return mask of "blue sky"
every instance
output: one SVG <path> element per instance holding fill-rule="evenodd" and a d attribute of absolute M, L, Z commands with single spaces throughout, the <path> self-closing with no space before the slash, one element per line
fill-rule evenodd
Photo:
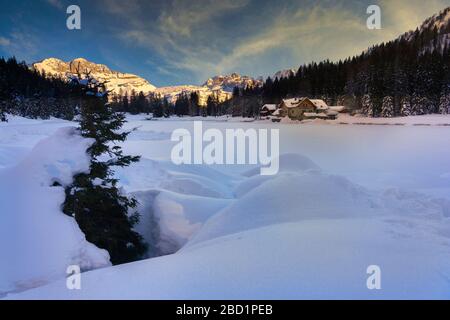
<path fill-rule="evenodd" d="M 65 60 L 82 57 L 95 62 L 105 64 L 115 70 L 134 73 L 144 77 L 157 86 L 184 84 L 201 84 L 211 76 L 236 72 L 253 76 L 268 76 L 281 69 L 296 68 L 301 64 L 328 58 L 334 60 L 357 54 L 374 44 L 394 39 L 400 34 L 416 27 L 426 18 L 450 5 L 450 0 L 348 0 L 344 1 L 274 0 L 101 0 L 90 1 L 59 0 L 0 0 L 0 56 L 15 56 L 30 63 L 49 57 L 55 57 Z M 71 4 L 79 4 L 82 14 L 82 30 L 69 31 L 66 27 L 66 7 Z M 366 10 L 369 4 L 378 4 L 382 10 L 382 30 L 369 30 L 366 26 Z"/>

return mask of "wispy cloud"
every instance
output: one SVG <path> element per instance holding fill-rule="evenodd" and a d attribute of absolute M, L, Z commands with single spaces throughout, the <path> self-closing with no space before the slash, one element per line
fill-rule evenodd
<path fill-rule="evenodd" d="M 20 31 L 14 31 L 7 37 L 0 37 L 0 45 L 9 55 L 14 56 L 21 60 L 30 61 L 34 60 L 38 51 L 38 43 L 36 39 L 29 33 Z"/>
<path fill-rule="evenodd" d="M 192 31 L 198 27 L 202 27 L 206 23 L 210 23 L 212 19 L 225 13 L 231 11 L 244 8 L 249 2 L 249 0 L 223 0 L 219 1 L 211 0 L 193 1 L 175 0 L 169 5 L 167 9 L 162 12 L 159 19 L 159 26 L 161 31 L 169 34 L 189 37 L 192 36 Z"/>
<path fill-rule="evenodd" d="M 118 33 L 121 41 L 144 48 L 153 55 L 158 55 L 163 65 L 155 66 L 154 70 L 164 75 L 180 73 L 190 74 L 193 81 L 198 83 L 213 75 L 234 72 L 247 72 L 254 76 L 271 74 L 281 68 L 296 67 L 303 63 L 325 59 L 335 60 L 357 54 L 372 45 L 393 39 L 402 33 L 418 26 L 428 16 L 450 5 L 450 0 L 430 0 L 426 2 L 419 0 L 373 1 L 382 7 L 383 30 L 368 30 L 366 26 L 367 14 L 363 3 L 353 7 L 346 2 L 325 1 L 279 1 L 275 3 L 261 0 L 199 0 L 195 1 L 169 0 L 159 4 L 157 15 L 150 20 L 146 15 L 138 16 L 144 10 L 143 3 L 136 0 L 121 2 L 117 0 L 108 0 L 108 11 L 129 21 L 128 26 Z M 259 9 L 263 10 L 265 4 L 268 9 L 258 17 Z"/>
<path fill-rule="evenodd" d="M 384 21 L 386 25 L 384 38 L 391 39 L 405 32 L 415 29 L 421 25 L 425 18 L 437 13 L 441 10 L 450 5 L 450 0 L 429 0 L 425 1 L 419 0 L 410 0 L 406 1 L 402 0 L 398 1 L 386 0 L 379 0 L 379 3 L 382 10 Z"/>
<path fill-rule="evenodd" d="M 63 9 L 64 7 L 64 6 L 61 0 L 46 0 L 46 2 L 55 7 L 59 9 Z"/>
<path fill-rule="evenodd" d="M 5 47 L 6 47 L 10 46 L 11 42 L 8 38 L 2 37 L 0 35 L 0 46 Z"/>

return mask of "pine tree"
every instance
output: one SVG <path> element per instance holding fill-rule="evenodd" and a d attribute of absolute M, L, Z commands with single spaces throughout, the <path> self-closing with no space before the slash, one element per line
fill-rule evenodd
<path fill-rule="evenodd" d="M 0 122 L 7 122 L 7 119 L 6 114 L 3 110 L 3 107 L 1 103 L 0 104 Z"/>
<path fill-rule="evenodd" d="M 361 103 L 362 107 L 361 111 L 363 115 L 370 117 L 373 117 L 374 115 L 374 105 L 372 101 L 371 97 L 369 94 L 365 94 L 362 99 Z"/>
<path fill-rule="evenodd" d="M 161 98 L 159 97 L 155 97 L 153 100 L 152 105 L 153 113 L 153 117 L 158 118 L 160 118 L 164 116 L 163 103 Z"/>
<path fill-rule="evenodd" d="M 401 104 L 400 115 L 403 116 L 408 116 L 412 115 L 411 98 L 410 96 L 406 96 L 401 98 Z"/>
<path fill-rule="evenodd" d="M 394 101 L 393 97 L 389 96 L 387 96 L 383 98 L 381 115 L 382 117 L 386 117 L 389 118 L 394 116 Z"/>
<path fill-rule="evenodd" d="M 6 109 L 6 104 L 5 102 L 0 100 L 0 122 L 7 122 Z"/>
<path fill-rule="evenodd" d="M 139 161 L 139 157 L 124 155 L 121 147 L 116 144 L 126 140 L 128 132 L 118 132 L 126 120 L 124 114 L 113 112 L 111 107 L 107 103 L 107 95 L 104 90 L 104 86 L 87 77 L 87 85 L 82 85 L 85 95 L 81 109 L 80 132 L 82 136 L 93 140 L 93 144 L 88 148 L 87 152 L 91 160 L 89 172 L 76 175 L 72 184 L 66 188 L 66 198 L 63 208 L 64 213 L 75 218 L 80 228 L 86 236 L 87 240 L 100 248 L 106 249 L 109 253 L 113 264 L 119 264 L 137 260 L 145 254 L 146 247 L 141 236 L 133 230 L 133 226 L 139 221 L 139 214 L 134 211 L 137 205 L 137 201 L 122 194 L 117 185 L 118 180 L 114 178 L 113 167 L 124 167 Z"/>
<path fill-rule="evenodd" d="M 448 91 L 443 91 L 440 98 L 439 107 L 439 113 L 442 114 L 449 114 L 450 112 L 450 90 L 446 90 Z"/>

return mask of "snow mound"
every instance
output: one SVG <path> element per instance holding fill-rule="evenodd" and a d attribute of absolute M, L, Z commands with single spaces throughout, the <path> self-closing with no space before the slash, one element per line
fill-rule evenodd
<path fill-rule="evenodd" d="M 125 168 L 117 168 L 116 173 L 116 177 L 120 180 L 119 184 L 128 192 L 142 191 L 158 189 L 166 190 L 179 193 L 205 197 L 222 198 L 233 198 L 231 186 L 233 182 L 233 178 L 212 168 L 206 168 L 200 165 L 182 165 L 178 166 L 169 161 L 158 161 L 143 158 L 141 161 Z"/>
<path fill-rule="evenodd" d="M 71 183 L 73 175 L 87 170 L 89 166 L 89 160 L 85 150 L 92 142 L 83 138 L 76 133 L 75 128 L 64 128 L 56 131 L 54 135 L 41 141 L 21 163 L 14 167 L 0 171 L 0 241 L 0 251 L 2 255 L 0 262 L 0 294 L 11 291 L 18 291 L 44 284 L 48 282 L 65 276 L 67 267 L 71 265 L 79 265 L 83 271 L 110 265 L 108 253 L 87 242 L 84 235 L 73 218 L 64 215 L 61 211 L 61 206 L 65 198 L 64 187 L 52 187 L 53 183 L 57 182 L 63 186 Z"/>
<path fill-rule="evenodd" d="M 363 188 L 354 184 L 342 177 L 325 174 L 317 171 L 308 171 L 303 173 L 285 172 L 281 173 L 271 179 L 265 181 L 247 193 L 241 198 L 207 221 L 199 233 L 189 242 L 187 246 L 200 242 L 225 235 L 274 224 L 299 221 L 309 219 L 317 219 L 355 217 L 369 216 L 378 206 L 371 195 Z"/>
<path fill-rule="evenodd" d="M 279 157 L 279 173 L 296 173 L 308 171 L 320 171 L 320 167 L 311 160 L 303 155 L 297 154 L 284 154 Z M 240 198 L 255 188 L 263 183 L 276 177 L 277 176 L 264 176 L 260 175 L 260 167 L 249 170 L 242 175 L 249 178 L 244 180 L 234 189 L 234 195 L 238 198 Z"/>
<path fill-rule="evenodd" d="M 320 167 L 313 162 L 312 160 L 305 156 L 298 154 L 293 153 L 284 154 L 280 155 L 279 160 L 279 172 L 296 172 L 310 170 L 320 170 Z M 250 177 L 260 175 L 260 171 L 261 167 L 257 167 L 250 170 L 242 174 L 245 176 Z"/>

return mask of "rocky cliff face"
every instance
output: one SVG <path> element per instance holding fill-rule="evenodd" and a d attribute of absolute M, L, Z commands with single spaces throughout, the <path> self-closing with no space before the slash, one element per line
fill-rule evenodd
<path fill-rule="evenodd" d="M 65 77 L 69 74 L 77 73 L 78 69 L 81 73 L 90 72 L 93 77 L 101 81 L 106 81 L 107 89 L 117 94 L 124 94 L 129 93 L 133 90 L 137 92 L 141 91 L 145 93 L 153 92 L 156 88 L 146 80 L 138 76 L 132 74 L 114 71 L 108 68 L 106 65 L 93 63 L 82 58 L 78 58 L 71 61 L 67 62 L 54 58 L 49 58 L 37 63 L 33 64 L 33 68 L 41 72 L 45 72 L 47 76 L 52 76 Z"/>
<path fill-rule="evenodd" d="M 201 105 L 206 105 L 207 100 L 210 95 L 216 95 L 219 101 L 222 102 L 231 98 L 234 87 L 244 88 L 250 86 L 262 85 L 262 81 L 246 76 L 242 76 L 236 73 L 224 76 L 218 76 L 208 79 L 203 86 L 187 85 L 156 88 L 146 80 L 136 75 L 111 70 L 108 66 L 91 62 L 83 58 L 79 58 L 66 62 L 56 58 L 49 58 L 37 63 L 34 63 L 32 67 L 40 72 L 44 72 L 48 76 L 66 77 L 70 74 L 75 74 L 79 71 L 82 73 L 89 72 L 95 79 L 106 82 L 107 89 L 119 95 L 130 94 L 133 90 L 137 93 L 142 92 L 146 94 L 153 92 L 167 98 L 170 102 L 174 103 L 182 93 L 198 92 Z"/>
<path fill-rule="evenodd" d="M 204 86 L 214 90 L 222 89 L 223 91 L 232 92 L 235 87 L 244 88 L 248 86 L 257 86 L 262 85 L 262 81 L 252 78 L 248 76 L 242 76 L 236 73 L 232 73 L 231 75 L 220 76 L 216 76 L 207 80 L 204 84 Z"/>

